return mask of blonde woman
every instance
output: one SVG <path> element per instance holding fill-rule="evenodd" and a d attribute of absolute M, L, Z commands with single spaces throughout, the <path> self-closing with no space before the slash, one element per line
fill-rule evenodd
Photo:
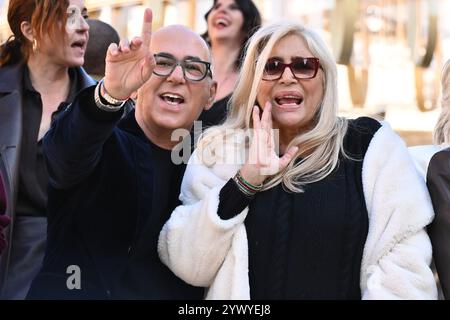
<path fill-rule="evenodd" d="M 206 287 L 206 299 L 436 299 L 437 289 L 429 266 L 431 259 L 431 243 L 424 228 L 433 218 L 433 211 L 425 184 L 416 173 L 403 141 L 388 126 L 369 118 L 350 120 L 337 117 L 337 92 L 336 65 L 324 43 L 316 34 L 300 25 L 285 22 L 261 28 L 251 39 L 236 90 L 232 98 L 230 116 L 225 123 L 206 132 L 190 160 L 182 184 L 180 198 L 183 204 L 176 208 L 160 233 L 159 253 L 162 260 L 175 274 L 190 284 Z M 250 138 L 246 140 L 246 129 L 250 129 Z"/>
<path fill-rule="evenodd" d="M 434 133 L 434 145 L 411 147 L 410 151 L 414 158 L 418 169 L 426 181 L 430 194 L 436 215 L 433 223 L 429 226 L 428 230 L 433 246 L 433 257 L 443 294 L 446 299 L 450 299 L 450 59 L 444 66 L 442 74 L 442 110 L 437 122 Z"/>

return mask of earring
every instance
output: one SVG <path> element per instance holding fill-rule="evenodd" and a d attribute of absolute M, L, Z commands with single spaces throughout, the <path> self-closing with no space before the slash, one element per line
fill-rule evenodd
<path fill-rule="evenodd" d="M 33 52 L 36 52 L 37 48 L 37 40 L 35 39 L 33 39 L 32 44 L 32 48 Z"/>

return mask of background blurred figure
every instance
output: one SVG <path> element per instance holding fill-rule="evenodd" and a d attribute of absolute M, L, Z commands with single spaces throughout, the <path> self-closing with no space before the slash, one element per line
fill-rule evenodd
<path fill-rule="evenodd" d="M 429 234 L 433 245 L 433 254 L 434 262 L 443 294 L 446 299 L 450 299 L 450 59 L 445 65 L 443 69 L 441 82 L 442 86 L 442 110 L 436 125 L 434 135 L 434 145 L 411 147 L 410 151 L 416 162 L 416 166 L 422 176 L 426 180 L 435 211 L 435 219 L 428 229 Z"/>
<path fill-rule="evenodd" d="M 8 20 L 13 36 L 0 47 L 0 149 L 2 153 L 0 169 L 6 186 L 12 186 L 12 190 L 6 188 L 7 209 L 6 214 L 13 220 L 6 235 L 9 245 L 1 256 L 0 271 L 0 298 L 9 299 L 21 299 L 25 297 L 31 282 L 41 266 L 46 243 L 47 213 L 47 192 L 48 176 L 42 149 L 42 139 L 50 127 L 55 114 L 65 109 L 77 91 L 95 83 L 80 67 L 84 62 L 84 55 L 88 39 L 88 26 L 85 21 L 87 14 L 83 0 L 58 1 L 50 0 L 35 1 L 23 0 L 10 0 L 8 11 Z"/>
<path fill-rule="evenodd" d="M 444 147 L 450 147 L 450 60 L 448 60 L 443 68 L 441 81 L 442 91 L 442 110 L 437 122 L 434 133 L 434 143 L 439 146 Z"/>
<path fill-rule="evenodd" d="M 119 34 L 117 32 L 112 26 L 102 21 L 95 19 L 87 19 L 86 21 L 89 26 L 89 40 L 87 45 L 83 67 L 88 74 L 95 79 L 99 80 L 104 77 L 105 71 L 105 59 L 108 47 L 112 43 L 118 44 L 120 40 Z"/>
<path fill-rule="evenodd" d="M 214 5 L 205 15 L 207 26 L 207 31 L 202 35 L 206 41 L 210 44 L 212 50 L 213 58 L 214 79 L 218 82 L 218 89 L 215 102 L 211 108 L 203 112 L 199 118 L 203 123 L 203 127 L 207 127 L 219 124 L 225 119 L 227 112 L 227 105 L 235 86 L 244 55 L 246 41 L 261 27 L 261 17 L 259 12 L 254 3 L 250 0 L 214 0 Z"/>

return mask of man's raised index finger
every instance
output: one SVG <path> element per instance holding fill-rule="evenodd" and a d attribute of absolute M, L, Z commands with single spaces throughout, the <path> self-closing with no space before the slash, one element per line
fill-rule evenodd
<path fill-rule="evenodd" d="M 152 27 L 152 10 L 148 8 L 146 8 L 144 14 L 144 19 L 142 29 L 142 34 L 141 36 L 143 41 L 143 45 L 148 47 L 149 46 L 151 41 Z"/>

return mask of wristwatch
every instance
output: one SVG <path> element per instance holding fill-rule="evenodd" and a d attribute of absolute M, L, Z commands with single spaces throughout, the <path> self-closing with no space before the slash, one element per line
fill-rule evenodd
<path fill-rule="evenodd" d="M 113 112 L 120 110 L 127 101 L 128 99 L 124 100 L 120 100 L 116 99 L 109 95 L 104 87 L 104 79 L 102 79 L 95 88 L 94 99 L 97 106 L 98 107 L 104 111 Z M 102 85 L 104 90 L 103 89 L 104 94 L 101 93 L 101 87 Z"/>

